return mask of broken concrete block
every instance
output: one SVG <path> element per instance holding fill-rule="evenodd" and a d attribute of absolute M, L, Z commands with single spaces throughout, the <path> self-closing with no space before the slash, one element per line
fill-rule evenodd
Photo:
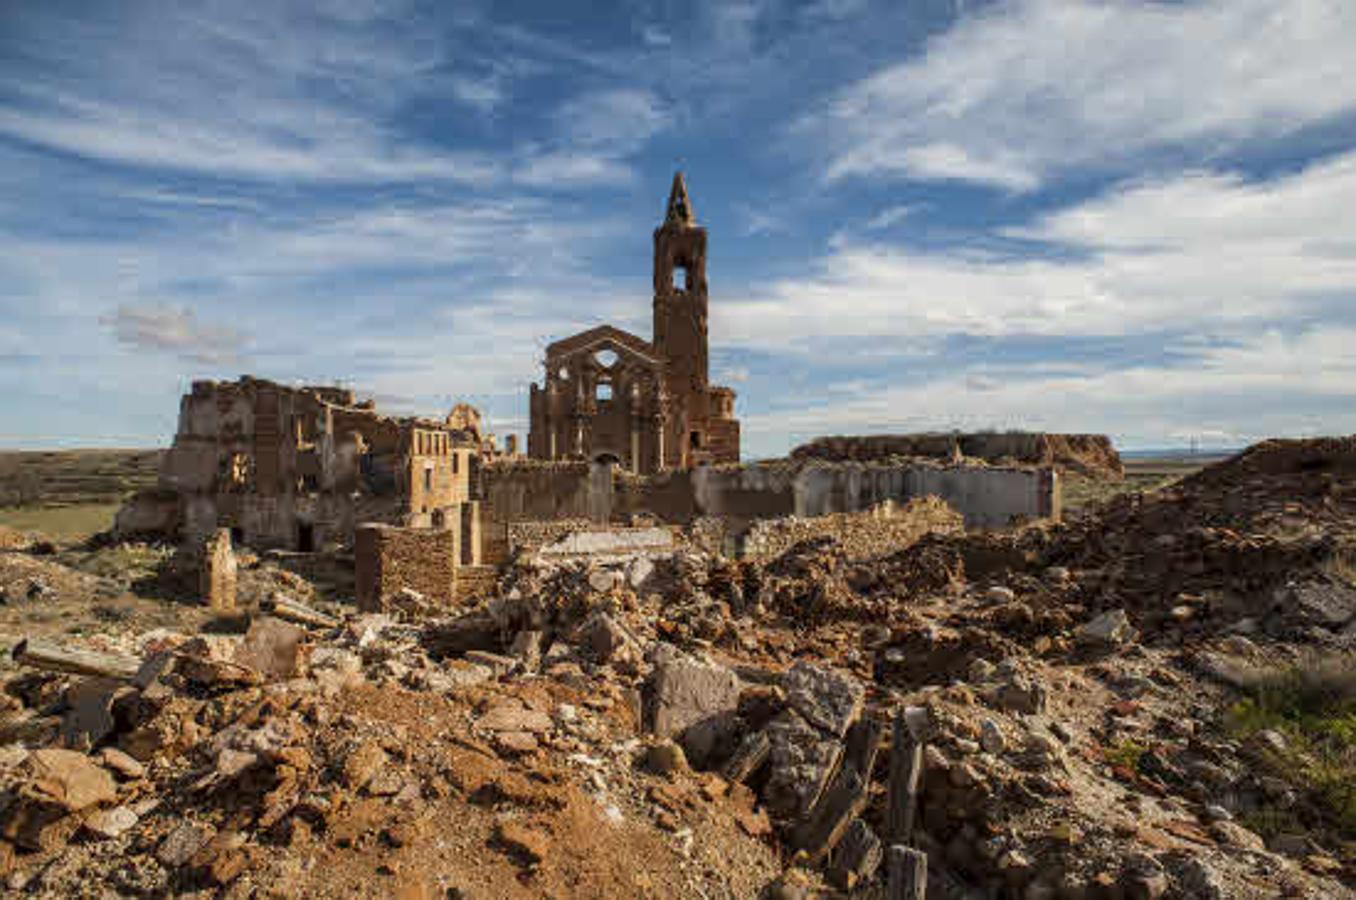
<path fill-rule="evenodd" d="M 68 709 L 63 718 L 60 732 L 63 744 L 67 747 L 80 750 L 87 750 L 98 743 L 114 731 L 115 727 L 113 704 L 119 693 L 130 690 L 125 684 L 117 680 L 102 678 L 89 678 L 76 683 L 65 693 Z"/>
<path fill-rule="evenodd" d="M 588 618 L 580 627 L 579 634 L 581 640 L 593 656 L 600 662 L 606 664 L 634 663 L 640 656 L 639 645 L 626 629 L 611 616 L 603 612 L 598 612 Z"/>
<path fill-rule="evenodd" d="M 664 655 L 658 660 L 647 685 L 649 697 L 647 717 L 650 730 L 661 737 L 675 736 L 702 719 L 733 711 L 737 708 L 740 689 L 739 677 L 731 670 L 718 664 L 679 654 L 675 656 Z"/>
<path fill-rule="evenodd" d="M 351 790 L 357 791 L 363 788 L 389 761 L 388 755 L 375 740 L 365 740 L 354 746 L 345 757 L 342 769 L 344 783 Z"/>
<path fill-rule="evenodd" d="M 143 764 L 125 752 L 115 747 L 104 747 L 98 755 L 99 761 L 114 772 L 128 779 L 135 779 L 143 777 L 146 771 Z"/>
<path fill-rule="evenodd" d="M 524 630 L 517 633 L 509 649 L 509 655 L 519 660 L 525 670 L 534 673 L 540 666 L 543 646 L 544 632 L 537 630 Z"/>
<path fill-rule="evenodd" d="M 215 834 L 215 829 L 210 825 L 184 821 L 169 833 L 162 842 L 156 853 L 157 859 L 164 865 L 171 868 L 178 868 L 184 865 L 208 843 Z"/>
<path fill-rule="evenodd" d="M 30 781 L 28 786 L 37 794 L 59 804 L 69 811 L 76 812 L 97 804 L 111 802 L 117 797 L 116 785 L 110 773 L 82 753 L 63 749 L 45 748 L 31 752 L 24 764 Z"/>
<path fill-rule="evenodd" d="M 645 753 L 645 768 L 657 774 L 668 774 L 688 768 L 687 760 L 682 747 L 672 740 L 665 739 L 657 742 L 649 746 Z"/>
<path fill-rule="evenodd" d="M 515 731 L 538 734 L 548 732 L 554 726 L 551 717 L 545 713 L 506 704 L 491 709 L 477 721 L 477 726 L 488 731 L 504 732 Z"/>
<path fill-rule="evenodd" d="M 95 836 L 106 839 L 115 839 L 121 836 L 136 825 L 140 819 L 136 813 L 126 806 L 119 806 L 105 810 L 97 810 L 86 817 L 83 823 L 84 828 Z"/>
<path fill-rule="evenodd" d="M 263 616 L 252 621 L 246 634 L 236 650 L 235 661 L 273 679 L 288 679 L 304 673 L 306 659 L 304 644 L 306 633 L 302 628 L 271 616 Z"/>
<path fill-rule="evenodd" d="M 1134 640 L 1138 633 L 1131 624 L 1124 609 L 1116 609 L 1104 613 L 1078 627 L 1075 633 L 1076 639 L 1080 644 L 1103 647 L 1112 647 L 1121 646 Z"/>
<path fill-rule="evenodd" d="M 850 891 L 858 884 L 870 878 L 879 867 L 883 853 L 881 841 L 864 820 L 858 818 L 852 822 L 837 847 L 829 874 L 830 880 L 842 890 Z"/>
<path fill-rule="evenodd" d="M 496 677 L 502 677 L 511 673 L 518 667 L 518 661 L 512 657 L 481 650 L 470 650 L 465 653 L 464 659 L 468 662 L 486 667 L 492 671 Z"/>
<path fill-rule="evenodd" d="M 592 571 L 588 577 L 590 587 L 599 592 L 608 592 L 614 589 L 621 581 L 621 574 L 615 571 L 606 569 Z"/>
<path fill-rule="evenodd" d="M 174 668 L 176 673 L 189 680 L 205 686 L 259 685 L 263 679 L 260 672 L 237 661 L 240 639 L 225 635 L 200 635 L 180 646 Z"/>
<path fill-rule="evenodd" d="M 629 584 L 635 590 L 640 590 L 653 574 L 655 569 L 654 563 L 647 557 L 638 557 L 629 564 L 627 568 L 626 577 Z"/>
<path fill-rule="evenodd" d="M 788 820 L 801 818 L 815 804 L 838 763 L 842 752 L 842 743 L 809 724 L 794 711 L 787 710 L 772 720 L 765 729 L 771 745 L 768 755 L 769 777 L 763 793 L 766 809 L 775 818 Z"/>
<path fill-rule="evenodd" d="M 494 671 L 489 667 L 465 660 L 452 659 L 446 662 L 443 670 L 449 689 L 453 690 L 471 687 L 485 683 L 495 677 Z"/>
<path fill-rule="evenodd" d="M 840 739 L 860 714 L 864 697 L 864 688 L 855 678 L 840 672 L 801 661 L 797 663 L 783 675 L 781 686 L 785 692 L 787 704 L 811 724 Z"/>

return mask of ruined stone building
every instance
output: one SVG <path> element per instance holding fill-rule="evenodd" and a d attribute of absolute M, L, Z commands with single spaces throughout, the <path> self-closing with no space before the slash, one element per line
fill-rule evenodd
<path fill-rule="evenodd" d="M 157 488 L 137 495 L 119 514 L 116 529 L 123 534 L 155 534 L 194 543 L 220 527 L 230 529 L 234 543 L 308 551 L 330 541 L 348 543 L 358 522 L 460 527 L 463 519 L 474 518 L 474 487 L 486 447 L 479 433 L 479 414 L 461 405 L 445 421 L 381 416 L 369 402 L 357 403 L 351 390 L 321 386 L 291 387 L 247 376 L 233 382 L 197 381 L 182 399 L 176 436 L 163 462 Z"/>
<path fill-rule="evenodd" d="M 681 171 L 675 175 L 664 222 L 654 231 L 652 342 L 607 324 L 552 343 L 546 350 L 544 382 L 531 387 L 528 456 L 543 460 L 614 461 L 630 471 L 643 474 L 739 460 L 739 422 L 734 416 L 735 392 L 729 388 L 710 384 L 708 366 L 707 232 L 696 221 Z"/>

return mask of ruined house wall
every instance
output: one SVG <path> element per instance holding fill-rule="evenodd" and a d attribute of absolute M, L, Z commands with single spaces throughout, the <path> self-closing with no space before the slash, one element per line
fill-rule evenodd
<path fill-rule="evenodd" d="M 391 599 L 402 589 L 408 588 L 418 592 L 431 602 L 450 605 L 458 598 L 456 585 L 459 553 L 457 529 L 409 528 L 375 524 L 363 524 L 356 529 L 354 538 L 355 584 L 358 608 L 365 612 L 383 612 L 389 608 Z"/>
<path fill-rule="evenodd" d="M 479 446 L 471 433 L 431 420 L 391 418 L 354 403 L 352 391 L 329 387 L 293 388 L 246 376 L 234 382 L 197 381 L 181 401 L 179 422 L 173 445 L 164 457 L 157 489 L 138 493 L 117 515 L 116 533 L 158 536 L 197 544 L 218 527 L 229 528 L 236 542 L 260 548 L 315 549 L 330 541 L 348 542 L 358 521 L 396 522 L 469 500 Z"/>

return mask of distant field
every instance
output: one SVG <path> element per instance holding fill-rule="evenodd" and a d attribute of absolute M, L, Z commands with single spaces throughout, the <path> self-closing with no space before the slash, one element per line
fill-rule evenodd
<path fill-rule="evenodd" d="M 0 451 L 0 524 L 26 531 L 39 531 L 56 538 L 78 538 L 106 529 L 122 501 L 137 490 L 155 485 L 162 450 L 103 450 L 58 451 Z"/>
<path fill-rule="evenodd" d="M 26 532 L 39 532 L 49 537 L 62 540 L 73 540 L 83 538 L 108 529 L 112 524 L 120 503 L 106 504 L 85 504 L 66 506 L 0 507 L 0 525 Z"/>
<path fill-rule="evenodd" d="M 1121 482 L 1092 480 L 1069 474 L 1063 478 L 1063 504 L 1066 512 L 1076 512 L 1105 501 L 1119 494 L 1156 490 L 1197 472 L 1209 465 L 1227 458 L 1225 454 L 1211 455 L 1174 454 L 1161 456 L 1123 458 L 1125 477 Z"/>
<path fill-rule="evenodd" d="M 0 451 L 0 507 L 72 505 L 118 503 L 134 491 L 154 485 L 163 450 L 96 450 L 42 451 Z"/>

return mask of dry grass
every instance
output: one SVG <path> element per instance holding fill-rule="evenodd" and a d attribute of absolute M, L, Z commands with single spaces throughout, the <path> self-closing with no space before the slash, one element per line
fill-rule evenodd
<path fill-rule="evenodd" d="M 1087 510 L 1122 494 L 1155 491 L 1169 486 L 1219 460 L 1219 457 L 1190 457 L 1138 458 L 1124 461 L 1125 477 L 1119 481 L 1089 478 L 1073 473 L 1067 473 L 1062 476 L 1063 507 L 1066 513 L 1076 513 Z"/>
<path fill-rule="evenodd" d="M 117 503 L 136 490 L 151 486 L 155 483 L 162 450 L 65 450 L 61 451 L 18 451 L 0 452 L 0 507 L 60 506 Z"/>
<path fill-rule="evenodd" d="M 1356 660 L 1349 653 L 1330 656 L 1316 656 L 1293 668 L 1256 672 L 1249 680 L 1246 697 L 1228 710 L 1227 721 L 1233 732 L 1243 738 L 1265 729 L 1273 729 L 1286 736 L 1287 749 L 1268 761 L 1275 774 L 1306 790 L 1319 804 L 1337 835 L 1346 842 L 1356 840 Z M 1262 830 L 1295 826 L 1293 821 L 1276 821 L 1276 810 L 1262 810 L 1254 824 Z"/>
<path fill-rule="evenodd" d="M 120 505 L 116 503 L 96 503 L 67 506 L 44 506 L 0 508 L 0 524 L 26 532 L 37 532 L 59 541 L 79 540 L 109 528 Z"/>

